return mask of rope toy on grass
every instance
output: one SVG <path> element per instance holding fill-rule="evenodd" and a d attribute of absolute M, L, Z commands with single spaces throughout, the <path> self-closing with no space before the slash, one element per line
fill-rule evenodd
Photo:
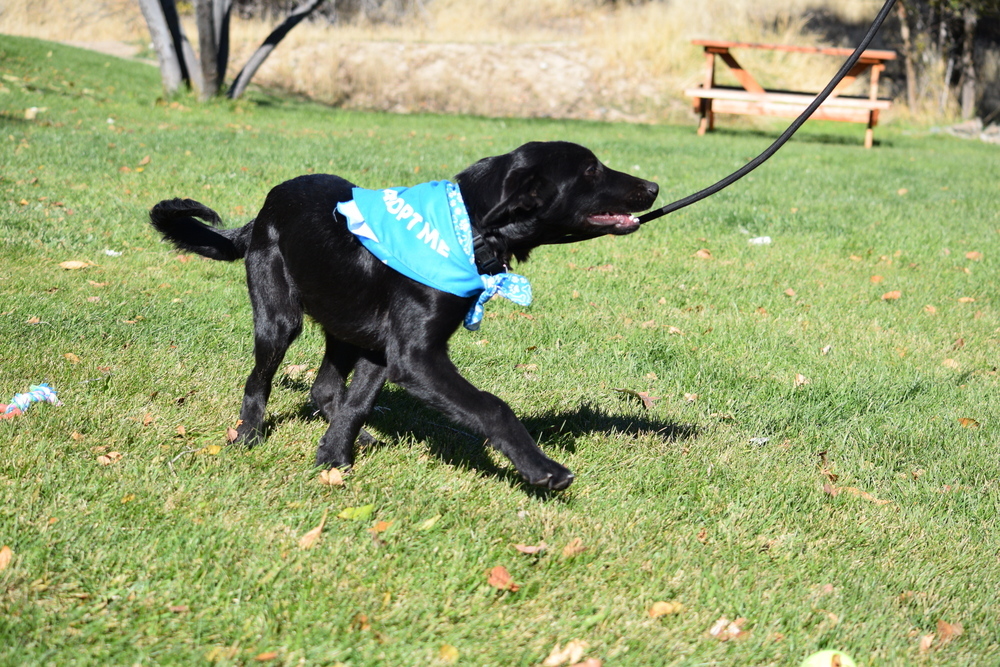
<path fill-rule="evenodd" d="M 14 396 L 8 405 L 0 404 L 0 419 L 11 418 L 23 414 L 29 407 L 33 403 L 44 402 L 59 406 L 63 404 L 58 399 L 56 392 L 46 383 L 36 385 L 30 385 L 28 393 L 19 393 Z"/>

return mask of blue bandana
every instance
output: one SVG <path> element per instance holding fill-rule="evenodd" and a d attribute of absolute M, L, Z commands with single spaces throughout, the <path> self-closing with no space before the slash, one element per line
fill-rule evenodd
<path fill-rule="evenodd" d="M 335 209 L 347 219 L 348 228 L 369 251 L 391 268 L 412 279 L 436 289 L 464 297 L 479 295 L 477 301 L 466 316 L 464 324 L 468 330 L 478 330 L 486 301 L 498 294 L 524 306 L 530 305 L 532 299 L 530 285 L 526 277 L 511 273 L 480 275 L 474 258 L 471 224 L 458 185 L 447 181 L 434 181 L 407 188 L 402 187 L 376 191 L 357 188 L 352 189 L 353 200 L 339 203 Z"/>

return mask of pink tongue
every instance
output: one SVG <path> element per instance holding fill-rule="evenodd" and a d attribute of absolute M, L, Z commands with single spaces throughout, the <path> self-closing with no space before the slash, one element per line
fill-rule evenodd
<path fill-rule="evenodd" d="M 629 214 L 603 214 L 590 216 L 589 220 L 597 224 L 606 225 L 626 225 L 633 222 L 633 216 Z"/>

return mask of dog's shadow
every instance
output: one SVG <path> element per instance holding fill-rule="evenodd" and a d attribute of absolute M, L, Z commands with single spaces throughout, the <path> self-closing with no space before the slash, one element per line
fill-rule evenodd
<path fill-rule="evenodd" d="M 446 464 L 477 472 L 480 476 L 500 479 L 532 496 L 545 497 L 552 495 L 549 491 L 527 484 L 511 465 L 498 466 L 489 454 L 483 438 L 456 426 L 403 391 L 393 387 L 386 387 L 366 424 L 384 436 L 368 442 L 363 433 L 358 442 L 358 456 L 363 458 L 365 451 L 391 446 L 407 434 L 426 444 L 430 453 Z M 695 438 L 698 433 L 696 426 L 661 420 L 651 416 L 609 412 L 588 402 L 583 402 L 574 409 L 523 417 L 521 421 L 533 437 L 548 451 L 557 448 L 566 452 L 574 452 L 578 441 L 586 436 L 602 434 L 618 438 L 653 438 L 668 442 Z M 282 422 L 293 419 L 326 422 L 314 405 L 308 401 L 298 412 L 279 415 L 268 425 L 270 431 Z M 288 380 L 281 383 L 289 389 L 299 390 L 300 381 Z"/>

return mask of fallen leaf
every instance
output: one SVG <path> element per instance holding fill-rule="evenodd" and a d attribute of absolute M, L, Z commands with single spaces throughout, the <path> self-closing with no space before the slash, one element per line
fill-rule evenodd
<path fill-rule="evenodd" d="M 284 374 L 289 377 L 294 378 L 309 370 L 309 364 L 300 364 L 292 365 L 288 365 L 284 370 Z"/>
<path fill-rule="evenodd" d="M 581 553 L 588 548 L 583 545 L 581 538 L 574 538 L 563 548 L 562 553 L 564 557 L 572 557 Z"/>
<path fill-rule="evenodd" d="M 656 601 L 651 607 L 648 612 L 650 617 L 655 618 L 666 615 L 672 615 L 680 613 L 684 610 L 684 606 L 682 603 L 674 601 Z"/>
<path fill-rule="evenodd" d="M 876 284 L 881 283 L 884 279 L 884 277 L 880 275 L 872 275 L 870 278 L 870 282 L 874 284 Z"/>
<path fill-rule="evenodd" d="M 178 425 L 175 430 L 178 436 L 183 437 L 187 436 L 186 435 L 186 429 L 184 425 Z"/>
<path fill-rule="evenodd" d="M 952 349 L 958 351 L 956 350 L 962 349 L 965 345 L 965 340 L 962 336 L 953 343 Z"/>
<path fill-rule="evenodd" d="M 965 428 L 972 429 L 979 428 L 980 424 L 977 420 L 971 418 L 963 417 L 958 420 L 960 425 Z"/>
<path fill-rule="evenodd" d="M 828 346 L 825 346 L 820 350 L 821 354 L 825 356 L 830 354 L 834 348 L 830 345 L 826 345 Z"/>
<path fill-rule="evenodd" d="M 215 444 L 207 445 L 197 452 L 197 454 L 202 454 L 212 456 L 217 456 L 222 450 L 222 446 Z"/>
<path fill-rule="evenodd" d="M 826 491 L 832 496 L 840 495 L 838 493 L 845 493 L 872 502 L 877 505 L 884 505 L 891 504 L 892 501 L 876 498 L 869 493 L 860 489 L 853 487 L 845 486 L 833 488 L 831 483 L 824 484 L 824 491 Z M 831 491 L 827 491 L 828 484 L 831 487 Z"/>
<path fill-rule="evenodd" d="M 707 529 L 703 527 L 699 531 L 696 536 L 696 538 L 700 543 L 704 544 L 708 544 L 708 536 Z"/>
<path fill-rule="evenodd" d="M 328 470 L 324 470 L 319 473 L 319 483 L 323 485 L 341 487 L 345 485 L 343 475 L 338 468 L 332 468 Z"/>
<path fill-rule="evenodd" d="M 143 426 L 148 426 L 154 422 L 155 418 L 151 413 L 146 413 L 143 418 L 142 423 Z"/>
<path fill-rule="evenodd" d="M 277 651 L 269 651 L 258 654 L 254 658 L 254 660 L 260 662 L 265 662 L 277 659 L 279 655 Z"/>
<path fill-rule="evenodd" d="M 381 520 L 376 522 L 374 526 L 369 529 L 370 532 L 376 534 L 384 532 L 390 528 L 394 521 L 387 521 Z"/>
<path fill-rule="evenodd" d="M 138 164 L 141 166 L 144 166 L 149 164 L 151 160 L 149 155 L 142 157 Z"/>
<path fill-rule="evenodd" d="M 232 443 L 236 441 L 239 436 L 238 431 L 234 428 L 230 427 L 226 429 L 226 438 L 227 442 Z"/>
<path fill-rule="evenodd" d="M 621 388 L 615 388 L 615 391 L 638 398 L 646 409 L 653 409 L 655 402 L 661 397 L 655 397 L 650 395 L 649 392 L 643 391 L 637 391 Z"/>
<path fill-rule="evenodd" d="M 881 296 L 881 300 L 886 301 L 892 301 L 900 299 L 902 295 L 901 291 L 896 290 L 885 293 Z"/>
<path fill-rule="evenodd" d="M 109 466 L 118 461 L 122 459 L 123 455 L 122 453 L 116 451 L 112 451 L 105 455 L 100 456 L 96 459 L 98 463 L 103 466 Z"/>
<path fill-rule="evenodd" d="M 704 259 L 709 260 L 713 258 L 711 251 L 703 248 L 697 251 L 693 256 L 700 259 Z"/>
<path fill-rule="evenodd" d="M 742 629 L 747 619 L 743 618 L 737 618 L 734 622 L 725 617 L 720 617 L 709 630 L 709 635 L 721 641 L 726 641 L 740 639 L 744 638 L 748 633 Z"/>
<path fill-rule="evenodd" d="M 957 300 L 961 303 L 971 303 L 975 302 L 976 299 L 972 297 L 962 297 Z"/>
<path fill-rule="evenodd" d="M 566 664 L 578 663 L 582 658 L 584 653 L 588 647 L 587 643 L 581 640 L 572 640 L 562 647 L 557 643 L 548 656 L 543 662 L 544 667 L 559 667 Z"/>
<path fill-rule="evenodd" d="M 439 659 L 443 662 L 450 664 L 456 663 L 460 655 L 457 648 L 449 644 L 442 644 L 439 649 Z"/>
<path fill-rule="evenodd" d="M 924 312 L 931 315 L 936 314 L 937 310 L 935 306 L 929 304 L 924 306 Z"/>
<path fill-rule="evenodd" d="M 507 590 L 511 592 L 517 592 L 520 586 L 514 582 L 511 576 L 504 566 L 498 565 L 491 569 L 488 574 L 488 584 L 491 586 L 500 590 Z"/>
<path fill-rule="evenodd" d="M 75 354 L 71 353 L 67 353 L 63 355 L 65 359 L 67 359 L 70 363 L 75 364 L 79 364 L 81 361 L 79 357 Z"/>
<path fill-rule="evenodd" d="M 168 606 L 168 610 L 173 613 L 184 613 L 189 611 L 191 609 L 186 605 L 172 605 Z"/>
<path fill-rule="evenodd" d="M 442 515 L 438 514 L 422 522 L 417 528 L 417 530 L 424 531 L 431 529 L 438 521 Z"/>
<path fill-rule="evenodd" d="M 919 649 L 920 653 L 925 653 L 929 651 L 933 643 L 935 637 L 932 633 L 927 635 L 922 635 L 919 642 Z"/>
<path fill-rule="evenodd" d="M 572 665 L 569 667 L 603 667 L 603 663 L 600 659 L 591 657 L 579 662 Z"/>
<path fill-rule="evenodd" d="M 976 251 L 971 251 L 966 253 L 965 257 L 970 260 L 975 261 L 981 261 L 984 256 L 982 252 Z"/>
<path fill-rule="evenodd" d="M 66 270 L 77 270 L 84 269 L 92 265 L 90 262 L 75 260 L 68 260 L 60 263 L 59 264 L 60 267 Z"/>
<path fill-rule="evenodd" d="M 540 553 L 546 550 L 548 547 L 547 543 L 541 542 L 537 545 L 530 546 L 523 544 L 515 544 L 513 548 L 522 553 L 532 555 Z"/>
<path fill-rule="evenodd" d="M 127 494 L 121 498 L 121 504 L 126 504 L 135 500 L 136 497 L 135 494 Z"/>
<path fill-rule="evenodd" d="M 361 506 L 344 508 L 337 516 L 340 518 L 347 520 L 362 521 L 370 519 L 373 513 L 375 505 L 373 503 Z"/>
<path fill-rule="evenodd" d="M 518 370 L 531 371 L 538 371 L 538 365 L 531 363 L 529 364 L 516 364 L 514 368 Z"/>
<path fill-rule="evenodd" d="M 789 297 L 795 297 L 797 293 L 794 289 L 790 288 L 784 291 L 784 294 Z"/>
<path fill-rule="evenodd" d="M 75 431 L 70 435 L 71 439 L 78 442 L 83 440 L 86 437 L 80 433 L 76 431 Z"/>
<path fill-rule="evenodd" d="M 684 400 L 692 403 L 697 401 L 700 395 L 693 393 L 685 393 L 683 396 Z"/>
<path fill-rule="evenodd" d="M 908 189 L 906 188 L 900 188 L 897 192 L 898 195 L 901 196 L 908 194 Z"/>
<path fill-rule="evenodd" d="M 942 366 L 952 369 L 959 369 L 962 365 L 957 361 L 953 359 L 949 358 L 942 361 Z"/>
<path fill-rule="evenodd" d="M 26 322 L 26 323 L 31 325 L 40 324 L 41 322 L 40 318 L 36 316 L 31 316 Z"/>
<path fill-rule="evenodd" d="M 306 533 L 299 539 L 298 545 L 300 549 L 306 550 L 312 548 L 319 538 L 325 525 L 327 518 L 327 510 L 324 511 L 320 524 Z"/>
<path fill-rule="evenodd" d="M 4 570 L 9 566 L 12 561 L 13 557 L 12 549 L 9 546 L 5 545 L 0 549 L 0 571 Z"/>
<path fill-rule="evenodd" d="M 950 624 L 942 620 L 938 620 L 937 625 L 937 633 L 939 640 L 939 645 L 943 646 L 951 642 L 954 638 L 963 634 L 964 629 L 961 623 Z"/>
<path fill-rule="evenodd" d="M 675 326 L 668 326 L 667 329 L 668 334 L 673 335 L 683 335 L 683 331 Z"/>
<path fill-rule="evenodd" d="M 796 373 L 794 380 L 794 386 L 799 387 L 810 383 L 811 382 L 806 376 Z"/>

